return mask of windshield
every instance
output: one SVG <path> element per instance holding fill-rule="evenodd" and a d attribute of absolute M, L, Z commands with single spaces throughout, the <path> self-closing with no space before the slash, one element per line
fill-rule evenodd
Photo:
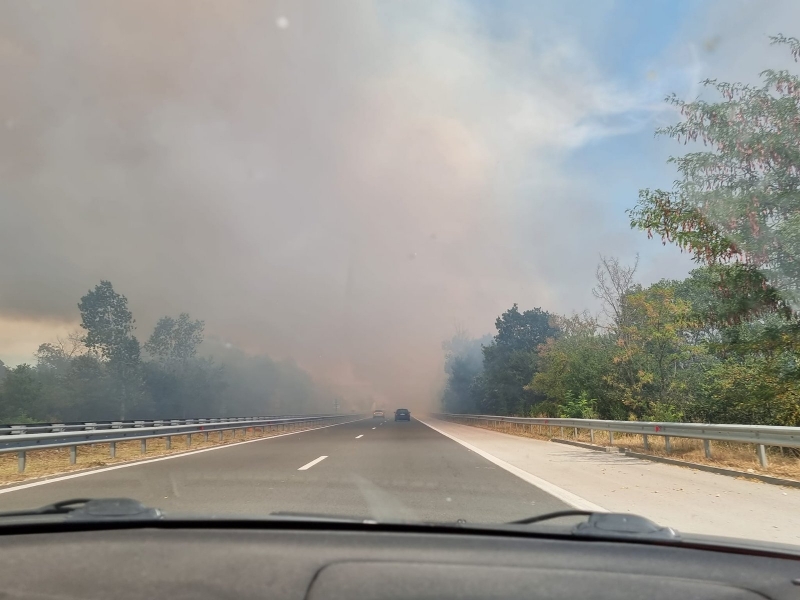
<path fill-rule="evenodd" d="M 709 0 L 355 2 L 91 0 L 30 1 L 0 3 L 0 156 L 0 511 L 23 510 L 68 499 L 128 497 L 172 515 L 265 517 L 286 512 L 390 521 L 500 523 L 561 510 L 629 512 L 680 531 L 800 544 L 800 41 L 800 3 Z"/>

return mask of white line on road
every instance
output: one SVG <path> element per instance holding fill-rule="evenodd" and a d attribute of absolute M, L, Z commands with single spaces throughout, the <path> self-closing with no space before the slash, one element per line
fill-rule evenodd
<path fill-rule="evenodd" d="M 458 438 L 439 429 L 423 420 L 417 419 L 422 423 L 444 436 L 456 442 L 487 460 L 562 501 L 576 509 L 597 512 L 608 512 L 606 509 L 534 475 L 486 452 Z"/>
<path fill-rule="evenodd" d="M 298 471 L 308 470 L 309 469 L 313 466 L 319 463 L 328 457 L 329 456 L 321 456 L 316 459 L 299 468 L 298 467 Z"/>
<path fill-rule="evenodd" d="M 377 427 L 373 427 L 372 430 L 375 430 L 376 428 Z"/>
<path fill-rule="evenodd" d="M 363 437 L 363 434 L 356 436 L 355 440 L 356 439 L 360 439 L 359 438 Z"/>

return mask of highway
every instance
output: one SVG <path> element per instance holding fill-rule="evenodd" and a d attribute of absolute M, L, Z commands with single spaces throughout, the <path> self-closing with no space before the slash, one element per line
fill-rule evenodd
<path fill-rule="evenodd" d="M 276 512 L 422 522 L 504 522 L 553 511 L 574 508 L 636 513 L 681 531 L 800 544 L 800 489 L 766 484 L 481 429 L 425 417 L 406 421 L 369 419 L 161 457 L 0 488 L 0 511 L 30 508 L 70 498 L 103 497 L 131 497 L 174 516 L 233 516 L 262 517 Z"/>
<path fill-rule="evenodd" d="M 25 484 L 14 489 L 0 491 L 0 510 L 24 509 L 76 497 L 130 497 L 174 515 L 263 516 L 278 512 L 369 518 L 381 520 L 504 522 L 550 511 L 572 508 L 561 499 L 517 476 L 416 420 L 395 422 L 370 418 L 345 424 L 226 446 L 121 467 L 104 468 L 89 474 L 69 475 L 41 484 Z"/>

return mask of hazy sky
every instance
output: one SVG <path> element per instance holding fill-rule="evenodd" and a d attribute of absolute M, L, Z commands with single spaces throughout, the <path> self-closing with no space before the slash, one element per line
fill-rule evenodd
<path fill-rule="evenodd" d="M 461 325 L 477 335 L 491 331 L 495 317 L 513 303 L 562 312 L 592 308 L 591 285 L 598 253 L 629 258 L 641 252 L 643 281 L 683 275 L 691 265 L 685 257 L 629 229 L 624 209 L 634 205 L 640 187 L 668 186 L 675 176 L 664 160 L 681 147 L 653 137 L 653 128 L 677 118 L 661 101 L 668 92 L 694 96 L 704 76 L 754 81 L 762 68 L 786 65 L 785 52 L 768 46 L 767 35 L 782 32 L 800 17 L 799 2 L 590 0 L 586 2 L 435 2 L 166 0 L 2 0 L 0 10 L 0 256 L 0 359 L 12 364 L 28 360 L 38 344 L 77 327 L 77 300 L 103 277 L 128 297 L 144 340 L 158 316 L 186 311 L 207 322 L 207 332 L 247 351 L 293 358 L 322 382 L 386 399 L 431 398 L 441 379 L 441 341 Z"/>

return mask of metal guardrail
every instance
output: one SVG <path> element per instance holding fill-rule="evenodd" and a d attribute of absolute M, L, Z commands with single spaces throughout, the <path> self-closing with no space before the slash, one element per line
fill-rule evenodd
<path fill-rule="evenodd" d="M 27 452 L 31 451 L 66 447 L 70 448 L 70 464 L 77 463 L 77 446 L 91 444 L 109 444 L 111 459 L 116 457 L 116 443 L 134 440 L 141 440 L 141 454 L 146 453 L 148 439 L 164 438 L 169 450 L 174 436 L 186 436 L 186 447 L 191 447 L 192 434 L 203 434 L 205 441 L 209 441 L 209 433 L 218 433 L 220 442 L 226 431 L 232 431 L 235 439 L 237 431 L 252 429 L 261 429 L 262 434 L 268 431 L 287 431 L 309 426 L 321 426 L 346 422 L 360 418 L 364 415 L 344 414 L 338 415 L 289 416 L 273 417 L 241 417 L 226 419 L 199 419 L 144 421 L 125 421 L 99 423 L 63 424 L 37 424 L 33 426 L 6 426 L 6 435 L 0 434 L 0 453 L 18 452 L 18 472 L 23 472 L 26 466 Z"/>
<path fill-rule="evenodd" d="M 645 450 L 649 449 L 649 436 L 656 436 L 664 438 L 666 451 L 670 452 L 670 438 L 686 438 L 703 440 L 706 458 L 711 458 L 711 441 L 722 441 L 755 444 L 761 466 L 765 468 L 768 464 L 766 446 L 787 447 L 800 448 L 800 427 L 718 424 L 626 421 L 618 421 L 591 419 L 545 418 L 530 418 L 487 415 L 471 415 L 440 413 L 434 415 L 439 418 L 472 425 L 497 426 L 501 423 L 511 423 L 527 427 L 548 428 L 559 427 L 563 438 L 565 428 L 574 428 L 576 435 L 578 430 L 589 430 L 591 442 L 594 442 L 594 432 L 598 430 L 608 432 L 612 446 L 614 433 L 642 435 Z"/>
<path fill-rule="evenodd" d="M 0 439 L 5 435 L 17 435 L 35 433 L 49 433 L 69 431 L 92 431 L 102 429 L 119 429 L 149 427 L 165 425 L 179 425 L 186 424 L 228 422 L 233 421 L 247 421 L 308 416 L 331 416 L 329 415 L 264 415 L 260 416 L 218 418 L 167 419 L 155 420 L 119 420 L 82 422 L 58 422 L 44 423 L 0 424 Z"/>

